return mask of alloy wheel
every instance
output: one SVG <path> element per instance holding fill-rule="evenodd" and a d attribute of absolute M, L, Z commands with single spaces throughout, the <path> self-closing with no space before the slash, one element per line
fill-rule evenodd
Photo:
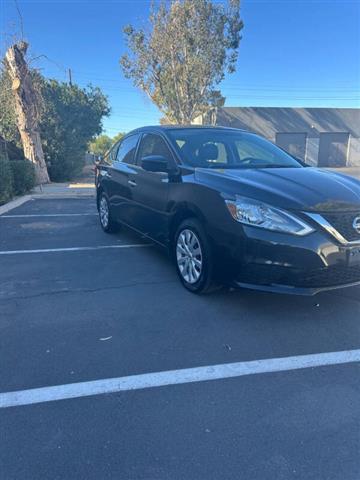
<path fill-rule="evenodd" d="M 99 211 L 100 219 L 100 220 L 103 227 L 106 228 L 108 227 L 109 219 L 109 212 L 108 203 L 105 197 L 103 195 L 100 201 Z"/>
<path fill-rule="evenodd" d="M 191 229 L 185 229 L 180 232 L 177 240 L 176 251 L 176 256 L 178 268 L 183 279 L 188 283 L 193 284 L 197 282 L 201 276 L 203 265 L 203 259 L 200 242 L 196 234 Z"/>

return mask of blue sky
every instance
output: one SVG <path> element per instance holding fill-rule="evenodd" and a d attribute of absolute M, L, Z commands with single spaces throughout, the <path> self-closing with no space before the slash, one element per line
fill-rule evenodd
<path fill-rule="evenodd" d="M 313 106 L 360 107 L 360 0 L 242 0 L 241 14 L 245 24 L 236 73 L 226 78 L 221 87 L 227 106 Z M 35 66 L 42 68 L 45 75 L 62 80 L 67 80 L 66 70 L 71 67 L 74 81 L 84 86 L 89 83 L 100 86 L 109 97 L 112 110 L 111 117 L 104 121 L 104 129 L 111 137 L 119 131 L 128 131 L 141 125 L 157 123 L 161 115 L 155 106 L 122 75 L 118 60 L 125 49 L 121 27 L 127 24 L 146 25 L 151 0 L 17 0 L 22 14 L 25 36 L 31 44 L 31 56 L 46 55 L 47 59 L 42 58 L 34 62 Z M 11 38 L 11 34 L 21 31 L 15 0 L 0 0 L 0 29 L 2 44 L 1 53 Z"/>

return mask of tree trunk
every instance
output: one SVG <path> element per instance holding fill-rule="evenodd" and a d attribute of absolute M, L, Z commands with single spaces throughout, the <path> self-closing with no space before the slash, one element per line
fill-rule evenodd
<path fill-rule="evenodd" d="M 29 44 L 23 42 L 19 42 L 8 49 L 5 55 L 5 61 L 9 75 L 12 80 L 12 89 L 15 101 L 15 105 L 17 124 L 21 138 L 25 158 L 29 160 L 33 163 L 35 168 L 36 180 L 38 184 L 49 183 L 49 178 L 40 137 L 38 121 L 38 114 L 37 97 L 33 85 L 31 75 L 24 57 Z"/>

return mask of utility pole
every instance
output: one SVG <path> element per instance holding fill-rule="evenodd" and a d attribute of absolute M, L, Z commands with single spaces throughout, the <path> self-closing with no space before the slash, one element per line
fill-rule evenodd
<path fill-rule="evenodd" d="M 71 68 L 68 69 L 69 81 L 69 85 L 71 86 L 73 85 L 72 80 L 72 72 Z"/>
<path fill-rule="evenodd" d="M 15 109 L 17 120 L 17 125 L 20 135 L 23 147 L 24 156 L 34 164 L 37 184 L 41 184 L 50 182 L 41 142 L 39 130 L 37 101 L 37 97 L 33 85 L 32 78 L 25 59 L 25 55 L 29 45 L 23 40 L 12 46 L 6 51 L 5 58 L 5 65 L 12 81 L 12 90 L 15 102 Z"/>

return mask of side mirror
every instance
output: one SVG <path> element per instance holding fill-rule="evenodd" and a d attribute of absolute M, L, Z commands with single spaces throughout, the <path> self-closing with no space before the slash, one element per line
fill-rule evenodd
<path fill-rule="evenodd" d="M 148 155 L 150 156 L 143 157 L 141 160 L 141 165 L 144 170 L 151 172 L 160 172 L 169 173 L 169 161 L 164 157 L 160 155 Z"/>

